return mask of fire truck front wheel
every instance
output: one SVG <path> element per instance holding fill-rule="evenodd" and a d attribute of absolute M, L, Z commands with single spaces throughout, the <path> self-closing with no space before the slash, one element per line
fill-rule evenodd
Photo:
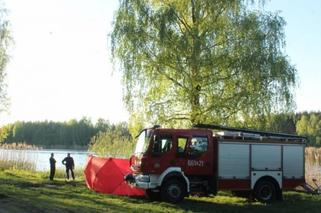
<path fill-rule="evenodd" d="M 168 180 L 162 185 L 161 190 L 161 194 L 162 200 L 172 203 L 177 203 L 183 200 L 186 194 L 186 187 L 184 183 L 180 180 L 175 178 L 176 179 L 170 179 Z"/>

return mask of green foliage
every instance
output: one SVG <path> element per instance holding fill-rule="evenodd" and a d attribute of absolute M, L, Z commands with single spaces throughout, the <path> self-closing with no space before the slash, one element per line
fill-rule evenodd
<path fill-rule="evenodd" d="M 12 137 L 12 134 L 14 125 L 12 124 L 8 124 L 0 128 L 0 144 L 7 140 L 8 138 Z"/>
<path fill-rule="evenodd" d="M 128 126 L 129 132 L 130 132 L 132 137 L 135 138 L 139 134 L 142 129 L 147 128 L 144 125 L 144 120 L 141 116 L 142 114 L 137 113 L 133 113 L 130 115 L 129 122 L 129 128 Z"/>
<path fill-rule="evenodd" d="M 260 130 L 274 132 L 281 133 L 296 134 L 296 124 L 297 120 L 296 119 L 296 115 L 293 113 L 283 113 L 275 114 L 273 113 L 268 116 L 264 117 L 253 117 L 250 121 L 250 117 L 248 121 L 244 123 L 245 124 L 241 123 L 236 124 L 236 126 L 240 126 L 242 127 Z"/>
<path fill-rule="evenodd" d="M 321 112 L 304 112 L 302 113 L 286 113 L 272 114 L 267 117 L 263 119 L 254 117 L 251 121 L 244 123 L 247 125 L 237 123 L 236 126 L 244 127 L 266 131 L 276 132 L 283 133 L 296 134 L 307 137 L 307 146 L 321 146 Z"/>
<path fill-rule="evenodd" d="M 101 156 L 116 157 L 126 158 L 130 157 L 133 152 L 135 144 L 136 143 L 132 142 L 132 138 L 129 132 L 127 125 L 125 123 L 121 123 L 117 125 L 115 125 L 111 128 L 110 128 L 103 132 L 100 132 L 95 136 L 91 139 L 89 150 Z"/>
<path fill-rule="evenodd" d="M 272 112 L 280 112 L 292 109 L 292 89 L 296 81 L 296 70 L 288 61 L 287 57 L 284 53 L 284 37 L 283 33 L 285 22 L 278 14 L 270 13 L 265 10 L 256 10 L 248 8 L 255 8 L 254 1 L 238 0 L 229 1 L 217 0 L 205 0 L 201 1 L 189 0 L 168 0 L 164 1 L 136 0 L 120 0 L 120 6 L 115 16 L 113 32 L 111 36 L 113 57 L 119 66 L 123 77 L 125 94 L 124 99 L 130 112 L 140 114 L 146 123 L 173 126 L 187 126 L 198 123 L 209 123 L 232 124 L 236 122 L 246 123 L 255 117 L 260 118 Z"/>
<path fill-rule="evenodd" d="M 78 121 L 74 119 L 66 122 L 54 122 L 50 121 L 38 122 L 14 122 L 16 123 L 6 125 L 0 128 L 0 143 L 6 143 L 3 148 L 10 147 L 14 149 L 21 149 L 18 147 L 29 148 L 28 144 L 46 148 L 90 148 L 88 149 L 102 156 L 129 157 L 132 154 L 135 144 L 129 131 L 128 125 L 125 122 L 116 124 L 112 124 L 108 121 L 101 119 L 98 120 L 95 125 L 87 118 L 84 118 Z M 138 122 L 136 126 L 133 121 L 132 130 L 135 137 L 142 126 Z M 19 141 L 24 143 L 17 145 L 15 143 Z"/>
<path fill-rule="evenodd" d="M 309 113 L 305 112 L 297 115 L 298 119 L 298 121 L 296 126 L 296 130 L 299 135 L 307 136 L 308 140 L 308 145 L 317 146 L 321 146 L 321 112 L 313 112 Z"/>
<path fill-rule="evenodd" d="M 32 144 L 37 146 L 41 146 L 47 148 L 84 148 L 88 146 L 90 139 L 100 131 L 103 131 L 112 125 L 107 121 L 100 119 L 95 126 L 88 118 L 84 118 L 78 121 L 74 119 L 66 122 L 54 122 L 50 121 L 36 122 L 24 122 L 18 121 L 12 124 L 6 125 L 0 128 L 0 143 L 3 142 L 7 143 L 24 142 L 28 144 Z"/>
<path fill-rule="evenodd" d="M 11 35 L 9 29 L 9 22 L 6 18 L 6 9 L 2 8 L 1 7 L 3 6 L 2 1 L 0 1 L 0 112 L 6 109 L 8 104 L 7 99 L 7 97 L 5 79 L 6 74 L 5 73 L 5 69 L 9 59 L 8 53 L 8 49 L 12 41 Z"/>

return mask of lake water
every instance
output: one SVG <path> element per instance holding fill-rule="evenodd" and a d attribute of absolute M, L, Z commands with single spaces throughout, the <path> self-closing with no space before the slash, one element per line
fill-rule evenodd
<path fill-rule="evenodd" d="M 15 160 L 19 159 L 25 162 L 34 162 L 36 166 L 36 170 L 39 171 L 49 171 L 50 167 L 49 160 L 51 152 L 52 153 L 54 153 L 54 157 L 56 160 L 56 168 L 59 169 L 64 169 L 65 167 L 61 162 L 67 155 L 67 153 L 70 153 L 71 157 L 73 157 L 75 164 L 75 169 L 80 168 L 84 168 L 88 154 L 92 154 L 87 151 L 70 150 L 58 149 L 54 149 L 32 150 L 8 150 L 0 149 L 0 159 L 10 159 Z"/>

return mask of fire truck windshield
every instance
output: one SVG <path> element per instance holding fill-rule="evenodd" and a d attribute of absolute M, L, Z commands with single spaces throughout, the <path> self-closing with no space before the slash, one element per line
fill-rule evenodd
<path fill-rule="evenodd" d="M 151 130 L 149 129 L 144 129 L 140 134 L 138 138 L 135 150 L 135 154 L 141 154 L 145 153 L 148 147 L 149 140 L 151 135 Z"/>

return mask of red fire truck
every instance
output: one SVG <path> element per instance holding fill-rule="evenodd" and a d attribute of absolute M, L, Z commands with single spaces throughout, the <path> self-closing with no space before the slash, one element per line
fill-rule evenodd
<path fill-rule="evenodd" d="M 174 129 L 155 127 L 142 130 L 138 137 L 135 152 L 130 161 L 132 173 L 125 176 L 126 181 L 136 187 L 145 189 L 147 196 L 153 199 L 161 198 L 163 200 L 174 203 L 182 201 L 186 196 L 195 194 L 200 195 L 215 195 L 218 190 L 230 190 L 236 194 L 250 195 L 263 202 L 269 202 L 282 199 L 282 190 L 294 188 L 305 183 L 304 151 L 306 138 L 295 135 L 266 132 L 232 128 L 215 125 L 202 124 L 190 129 Z"/>

